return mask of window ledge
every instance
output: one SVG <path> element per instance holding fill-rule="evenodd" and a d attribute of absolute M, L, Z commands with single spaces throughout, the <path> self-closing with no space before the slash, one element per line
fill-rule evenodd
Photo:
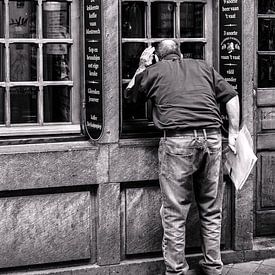
<path fill-rule="evenodd" d="M 66 151 L 70 151 L 91 150 L 95 150 L 98 148 L 97 147 L 93 145 L 88 141 L 84 141 L 79 141 L 63 142 L 51 143 L 29 144 L 5 145 L 1 146 L 0 147 L 0 155 L 20 154 L 29 153 L 40 153 L 49 152 Z"/>
<path fill-rule="evenodd" d="M 0 137 L 24 136 L 30 136 L 49 135 L 53 135 L 80 134 L 81 132 L 80 126 L 79 124 L 75 125 L 66 125 L 62 124 L 64 125 L 53 125 L 37 126 L 34 125 L 30 126 L 14 126 L 10 127 L 2 126 L 0 128 Z"/>

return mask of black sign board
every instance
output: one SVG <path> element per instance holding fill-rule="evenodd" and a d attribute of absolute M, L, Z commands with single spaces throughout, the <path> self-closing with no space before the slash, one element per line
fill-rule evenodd
<path fill-rule="evenodd" d="M 220 66 L 220 73 L 238 92 L 240 97 L 242 94 L 242 0 L 220 0 L 220 58 L 219 62 Z"/>
<path fill-rule="evenodd" d="M 102 77 L 103 66 L 102 55 L 103 43 L 102 39 L 101 6 L 101 0 L 84 0 L 84 35 L 85 39 L 84 43 L 85 51 L 84 61 L 85 65 L 85 125 L 86 131 L 89 137 L 94 140 L 98 140 L 101 136 L 103 129 L 103 114 Z"/>

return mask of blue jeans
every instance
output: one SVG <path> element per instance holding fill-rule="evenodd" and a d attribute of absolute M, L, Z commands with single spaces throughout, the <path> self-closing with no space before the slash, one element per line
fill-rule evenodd
<path fill-rule="evenodd" d="M 204 130 L 200 131 L 189 132 L 179 137 L 165 137 L 160 139 L 159 154 L 159 178 L 162 195 L 162 204 L 161 211 L 162 224 L 164 231 L 162 246 L 164 259 L 166 267 L 166 274 L 186 274 L 189 268 L 185 258 L 185 227 L 187 217 L 192 200 L 193 191 L 198 208 L 201 226 L 201 233 L 203 258 L 200 262 L 200 266 L 206 274 L 212 275 L 221 274 L 223 265 L 221 260 L 220 249 L 222 201 L 223 189 L 223 185 L 220 176 L 222 145 L 221 135 L 219 130 L 208 133 Z"/>

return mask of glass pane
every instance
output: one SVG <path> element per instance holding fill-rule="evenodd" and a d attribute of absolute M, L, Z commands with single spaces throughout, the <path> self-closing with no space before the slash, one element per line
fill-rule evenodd
<path fill-rule="evenodd" d="M 275 0 L 259 0 L 258 3 L 258 13 L 263 14 L 274 14 L 275 12 Z"/>
<path fill-rule="evenodd" d="M 146 103 L 142 102 L 132 103 L 128 103 L 124 98 L 123 100 L 123 120 L 127 120 L 142 119 L 146 119 Z M 127 86 L 127 84 L 123 85 L 123 90 L 125 90 Z"/>
<path fill-rule="evenodd" d="M 14 87 L 10 89 L 11 111 L 11 123 L 37 123 L 37 100 L 38 88 L 34 87 Z"/>
<path fill-rule="evenodd" d="M 11 38 L 35 38 L 36 34 L 36 13 L 37 1 L 26 0 L 22 0 L 20 1 L 10 1 L 9 4 L 9 18 L 10 16 L 9 23 L 10 27 L 9 30 L 9 34 Z"/>
<path fill-rule="evenodd" d="M 128 79 L 132 78 L 139 64 L 140 56 L 143 51 L 146 47 L 146 44 L 142 43 L 124 43 L 122 46 L 122 75 L 124 79 Z"/>
<path fill-rule="evenodd" d="M 275 56 L 259 56 L 258 59 L 258 87 L 261 88 L 271 87 L 275 87 Z"/>
<path fill-rule="evenodd" d="M 123 2 L 122 5 L 122 37 L 133 38 L 144 38 L 145 36 L 145 3 L 141 2 Z"/>
<path fill-rule="evenodd" d="M 17 44 L 10 44 L 10 75 L 11 81 L 36 81 L 37 79 L 37 46 L 34 44 L 23 44 L 19 43 Z"/>
<path fill-rule="evenodd" d="M 70 101 L 70 89 L 69 87 L 59 86 L 50 86 L 44 88 L 44 121 L 47 122 L 68 122 L 72 119 L 70 119 L 71 115 Z"/>
<path fill-rule="evenodd" d="M 0 87 L 0 124 L 4 124 L 4 88 Z"/>
<path fill-rule="evenodd" d="M 181 51 L 182 53 L 184 58 L 205 59 L 204 58 L 204 44 L 202 43 L 189 42 L 187 43 L 182 43 L 181 46 Z"/>
<path fill-rule="evenodd" d="M 192 37 L 194 38 L 203 37 L 203 10 L 204 4 L 200 3 L 182 3 L 180 7 L 180 31 L 181 37 L 188 38 Z"/>
<path fill-rule="evenodd" d="M 43 2 L 43 37 L 46 38 L 68 38 L 70 37 L 69 4 L 70 3 L 64 2 L 53 1 Z"/>
<path fill-rule="evenodd" d="M 43 64 L 44 80 L 49 81 L 65 81 L 70 79 L 69 60 L 69 56 L 68 47 L 70 47 L 66 44 L 48 44 L 44 46 L 43 55 Z"/>
<path fill-rule="evenodd" d="M 169 38 L 174 37 L 174 16 L 175 4 L 166 2 L 162 3 L 158 2 L 153 2 L 151 8 L 151 16 L 152 20 L 151 24 L 152 28 L 151 33 L 152 31 L 152 37 L 157 38 Z"/>
<path fill-rule="evenodd" d="M 4 81 L 4 66 L 5 62 L 4 55 L 4 45 L 2 44 L 0 44 L 0 82 L 3 81 Z"/>
<path fill-rule="evenodd" d="M 259 24 L 258 29 L 259 27 L 258 34 L 259 32 L 258 40 L 258 44 L 259 50 L 275 50 L 275 19 L 259 19 Z"/>
<path fill-rule="evenodd" d="M 0 16 L 1 20 L 0 27 L 0 38 L 3 38 L 4 36 L 4 17 L 5 19 L 4 14 L 4 1 L 2 0 L 0 0 Z"/>

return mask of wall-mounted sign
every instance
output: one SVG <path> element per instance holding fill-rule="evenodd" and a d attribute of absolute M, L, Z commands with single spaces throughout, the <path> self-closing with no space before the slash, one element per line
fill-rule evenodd
<path fill-rule="evenodd" d="M 242 94 L 242 0 L 220 0 L 220 58 L 219 62 L 220 66 L 220 73 L 238 92 L 240 97 Z"/>
<path fill-rule="evenodd" d="M 86 131 L 90 138 L 97 141 L 100 138 L 103 131 L 103 99 L 102 92 L 103 88 L 102 79 L 103 65 L 102 56 L 103 42 L 101 16 L 101 0 L 85 0 L 84 5 L 84 28 L 85 42 L 84 40 L 85 48 L 85 56 L 84 58 L 85 64 L 85 125 Z"/>

